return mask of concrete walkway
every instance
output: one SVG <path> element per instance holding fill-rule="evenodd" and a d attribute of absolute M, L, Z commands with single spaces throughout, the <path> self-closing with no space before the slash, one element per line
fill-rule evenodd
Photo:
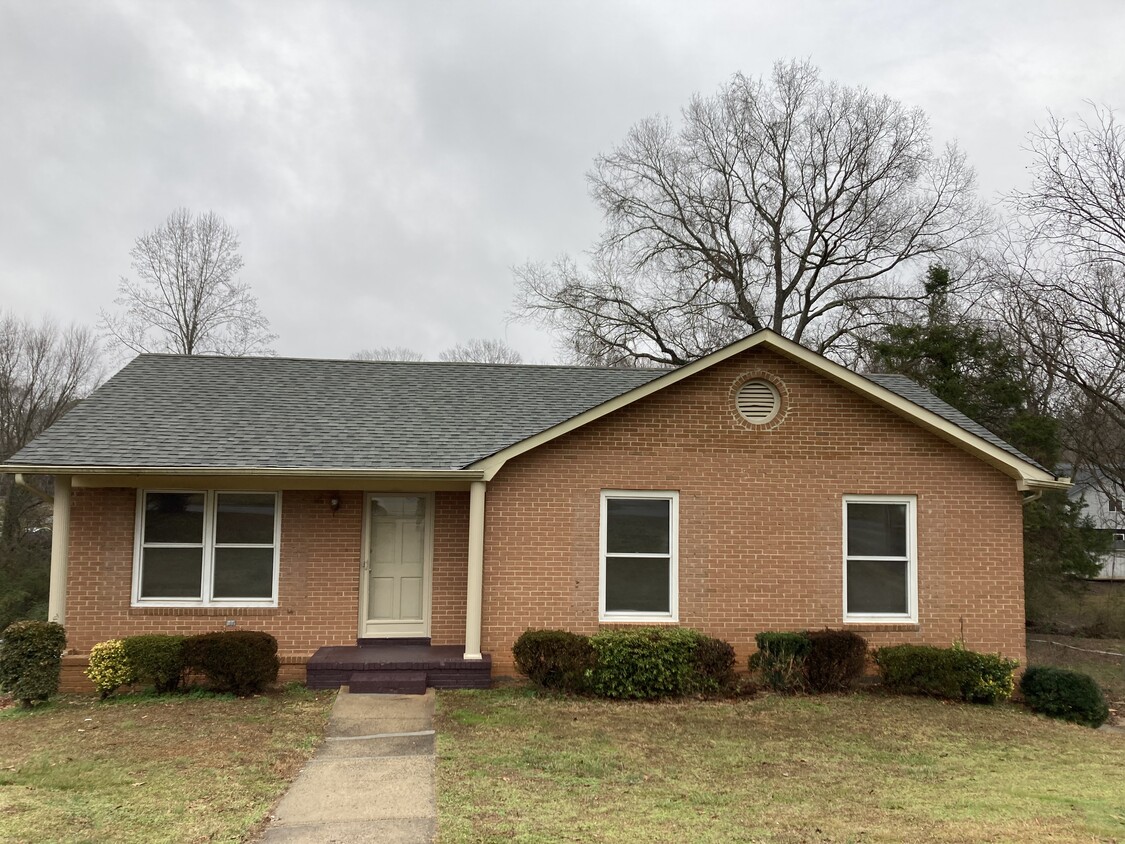
<path fill-rule="evenodd" d="M 298 776 L 277 807 L 261 840 L 264 844 L 383 842 L 390 844 L 419 844 L 432 841 L 436 826 L 435 787 L 435 738 L 433 728 L 434 696 L 432 688 L 424 695 L 353 695 L 341 689 L 330 713 L 326 740 Z"/>

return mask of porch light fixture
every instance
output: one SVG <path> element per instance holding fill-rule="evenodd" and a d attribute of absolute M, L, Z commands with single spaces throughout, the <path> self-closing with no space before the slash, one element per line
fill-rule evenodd
<path fill-rule="evenodd" d="M 330 508 L 334 513 L 338 511 L 340 507 L 341 503 L 340 497 L 339 493 L 332 493 L 329 502 Z"/>

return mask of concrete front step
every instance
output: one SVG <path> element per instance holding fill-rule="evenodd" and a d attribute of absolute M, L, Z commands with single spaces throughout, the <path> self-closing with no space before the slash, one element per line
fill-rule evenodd
<path fill-rule="evenodd" d="M 427 673 L 423 671 L 391 670 L 367 670 L 351 672 L 347 686 L 351 694 L 398 694 L 425 695 L 427 686 Z"/>

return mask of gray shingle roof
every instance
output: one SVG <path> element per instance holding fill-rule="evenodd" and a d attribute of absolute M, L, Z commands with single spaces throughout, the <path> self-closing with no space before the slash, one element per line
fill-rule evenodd
<path fill-rule="evenodd" d="M 142 355 L 135 359 L 65 417 L 8 461 L 14 464 L 121 467 L 232 467 L 337 469 L 458 469 L 657 377 L 663 371 L 505 365 Z"/>
<path fill-rule="evenodd" d="M 1013 455 L 1039 468 L 1049 471 L 1039 463 L 938 397 L 908 377 L 896 374 L 866 374 L 864 377 L 935 414 Z"/>
<path fill-rule="evenodd" d="M 8 461 L 25 466 L 92 466 L 123 469 L 162 468 L 392 469 L 443 470 L 463 467 L 659 377 L 669 371 L 431 362 L 380 362 L 278 358 L 240 358 L 143 355 L 135 359 L 71 412 Z M 905 376 L 874 374 L 865 377 L 1034 466 L 1036 462 Z"/>

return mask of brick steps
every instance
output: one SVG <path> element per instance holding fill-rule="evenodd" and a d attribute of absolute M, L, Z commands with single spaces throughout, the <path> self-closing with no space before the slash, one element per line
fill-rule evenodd
<path fill-rule="evenodd" d="M 390 669 L 379 669 L 353 672 L 347 683 L 350 694 L 425 694 L 427 686 L 427 675 L 425 671 L 410 671 Z"/>
<path fill-rule="evenodd" d="M 322 647 L 310 658 L 306 666 L 306 685 L 312 689 L 332 689 L 347 685 L 352 692 L 415 693 L 410 691 L 398 692 L 389 687 L 418 688 L 418 676 L 423 681 L 418 693 L 423 693 L 426 688 L 488 688 L 491 683 L 491 659 L 488 654 L 479 660 L 465 660 L 463 646 L 437 646 L 409 643 L 399 643 L 391 640 L 376 644 L 365 641 L 363 645 Z"/>

